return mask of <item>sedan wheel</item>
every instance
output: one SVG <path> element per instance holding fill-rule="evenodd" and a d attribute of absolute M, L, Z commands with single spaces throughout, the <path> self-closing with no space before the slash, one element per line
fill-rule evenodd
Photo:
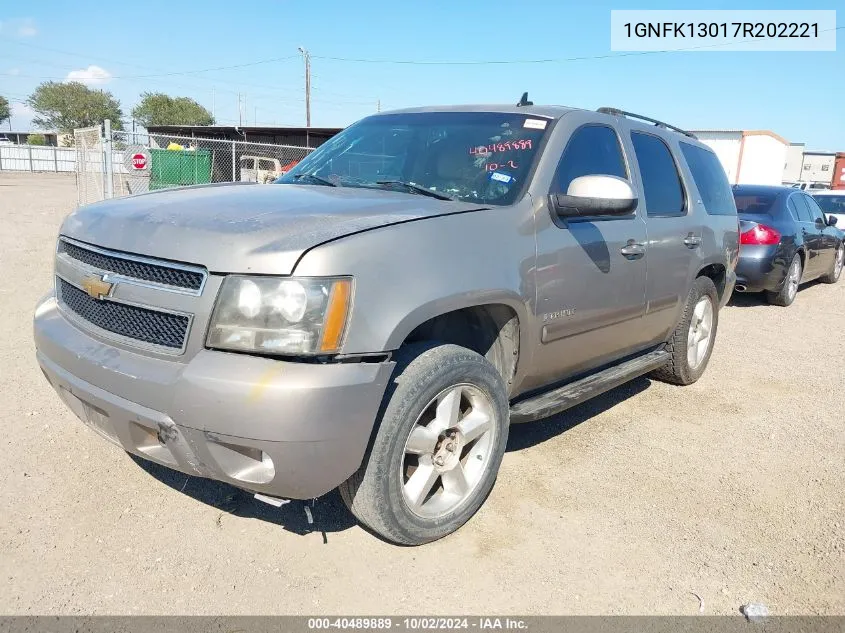
<path fill-rule="evenodd" d="M 787 284 L 787 297 L 790 303 L 793 301 L 797 293 L 800 282 L 801 272 L 800 259 L 794 259 L 792 263 L 785 283 Z"/>
<path fill-rule="evenodd" d="M 843 264 L 845 264 L 845 245 L 839 244 L 835 254 L 835 257 L 833 265 L 830 271 L 820 279 L 825 283 L 832 284 L 837 282 L 841 275 L 843 268 Z"/>
<path fill-rule="evenodd" d="M 780 290 L 778 291 L 767 291 L 766 296 L 769 303 L 776 305 L 785 307 L 791 305 L 796 297 L 799 285 L 801 281 L 803 269 L 800 254 L 795 254 L 791 262 Z"/>

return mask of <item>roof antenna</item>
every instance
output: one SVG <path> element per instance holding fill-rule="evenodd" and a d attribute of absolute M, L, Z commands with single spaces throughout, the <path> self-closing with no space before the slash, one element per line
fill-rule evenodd
<path fill-rule="evenodd" d="M 528 92 L 524 92 L 520 100 L 515 106 L 519 107 L 531 106 L 535 104 L 533 102 L 528 100 Z"/>

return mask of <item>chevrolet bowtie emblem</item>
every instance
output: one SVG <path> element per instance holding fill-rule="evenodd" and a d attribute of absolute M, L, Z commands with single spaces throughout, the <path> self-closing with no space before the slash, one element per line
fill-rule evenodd
<path fill-rule="evenodd" d="M 81 284 L 84 291 L 93 298 L 97 299 L 101 299 L 109 295 L 113 287 L 113 283 L 106 282 L 102 276 L 94 275 L 83 277 Z"/>

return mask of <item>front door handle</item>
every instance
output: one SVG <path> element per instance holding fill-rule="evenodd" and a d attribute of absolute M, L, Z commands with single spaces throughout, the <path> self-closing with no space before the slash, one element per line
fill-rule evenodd
<path fill-rule="evenodd" d="M 632 239 L 628 239 L 627 244 L 620 249 L 620 253 L 625 257 L 631 259 L 637 259 L 645 255 L 645 246 L 641 243 L 636 242 Z"/>
<path fill-rule="evenodd" d="M 690 233 L 684 238 L 683 242 L 687 247 L 692 249 L 696 248 L 702 244 L 702 238 L 693 234 L 694 233 Z"/>

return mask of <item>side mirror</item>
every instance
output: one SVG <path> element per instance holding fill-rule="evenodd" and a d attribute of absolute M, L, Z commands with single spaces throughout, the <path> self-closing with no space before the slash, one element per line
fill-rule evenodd
<path fill-rule="evenodd" d="M 826 222 L 827 226 L 834 226 L 836 225 L 838 220 L 837 216 L 833 215 L 827 215 L 826 218 Z"/>
<path fill-rule="evenodd" d="M 551 203 L 555 212 L 560 218 L 577 217 L 612 216 L 622 216 L 632 214 L 637 207 L 638 201 L 628 181 L 618 177 L 606 175 L 589 175 L 573 179 L 569 186 L 566 194 L 551 194 Z"/>

